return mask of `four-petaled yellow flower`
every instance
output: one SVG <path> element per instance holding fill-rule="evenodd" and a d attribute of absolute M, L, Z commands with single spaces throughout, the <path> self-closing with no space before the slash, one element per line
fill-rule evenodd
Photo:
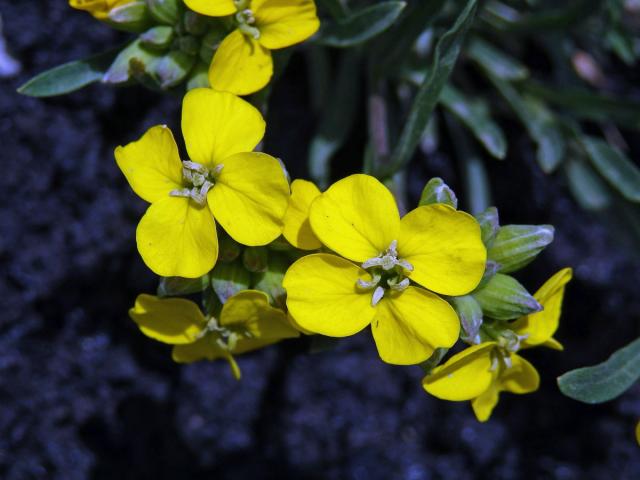
<path fill-rule="evenodd" d="M 218 90 L 226 91 L 241 95 L 253 93 L 266 86 L 273 74 L 273 62 L 270 50 L 285 48 L 303 41 L 315 33 L 319 26 L 314 0 L 185 0 L 185 4 L 191 9 L 201 14 L 215 17 L 233 15 L 237 28 L 223 40 L 214 56 L 209 72 L 210 86 Z"/>
<path fill-rule="evenodd" d="M 73 8 L 86 11 L 92 15 L 95 18 L 99 20 L 103 20 L 107 19 L 111 10 L 129 3 L 131 3 L 135 0 L 69 0 L 69 5 Z"/>
<path fill-rule="evenodd" d="M 553 275 L 534 295 L 545 309 L 515 321 L 497 341 L 489 341 L 472 346 L 453 356 L 442 365 L 435 368 L 432 373 L 423 379 L 423 388 L 429 393 L 439 398 L 454 401 L 470 401 L 478 421 L 487 421 L 497 403 L 501 391 L 523 394 L 535 391 L 539 385 L 539 375 L 533 366 L 523 358 L 515 353 L 522 348 L 540 345 L 561 350 L 561 345 L 552 337 L 558 326 L 565 286 L 572 276 L 571 268 L 566 268 Z"/>
<path fill-rule="evenodd" d="M 278 160 L 263 153 L 251 152 L 264 136 L 265 123 L 260 113 L 247 102 L 231 94 L 207 89 L 193 89 L 184 96 L 182 115 L 182 128 L 190 161 L 181 161 L 171 131 L 165 126 L 154 126 L 139 140 L 116 149 L 115 154 L 118 165 L 137 194 L 151 204 L 138 226 L 136 234 L 138 249 L 147 266 L 158 275 L 196 278 L 211 270 L 217 260 L 218 248 L 215 219 L 233 239 L 242 244 L 252 246 L 267 245 L 282 233 L 282 219 L 288 206 L 289 186 L 284 172 Z"/>
<path fill-rule="evenodd" d="M 223 358 L 228 361 L 236 378 L 240 379 L 240 371 L 232 354 L 240 354 L 272 344 L 284 339 L 298 337 L 300 333 L 290 325 L 285 313 L 269 304 L 268 296 L 263 292 L 250 290 L 240 292 L 228 299 L 222 308 L 219 318 L 211 316 L 205 317 L 197 305 L 192 301 L 180 298 L 159 298 L 155 296 L 143 294 L 138 296 L 134 306 L 129 312 L 131 317 L 146 336 L 167 344 L 173 345 L 172 356 L 175 362 L 188 363 L 204 359 L 211 360 Z"/>
<path fill-rule="evenodd" d="M 411 284 L 413 282 L 443 295 L 463 295 L 474 289 L 481 279 L 485 268 L 486 252 L 481 240 L 479 224 L 472 216 L 444 205 L 432 205 L 419 207 L 401 218 L 391 192 L 373 177 L 359 174 L 340 180 L 313 201 L 310 211 L 310 223 L 314 233 L 321 242 L 340 256 L 322 253 L 305 256 L 295 262 L 288 270 L 283 281 L 287 294 L 287 306 L 296 323 L 305 330 L 333 337 L 342 337 L 355 334 L 370 324 L 380 357 L 386 362 L 396 364 L 415 364 L 426 360 L 437 347 L 451 347 L 458 338 L 460 326 L 458 318 L 452 307 L 436 294 Z"/>

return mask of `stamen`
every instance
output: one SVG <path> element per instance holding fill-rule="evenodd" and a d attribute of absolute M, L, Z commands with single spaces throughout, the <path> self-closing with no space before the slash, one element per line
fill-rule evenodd
<path fill-rule="evenodd" d="M 379 286 L 374 290 L 372 297 L 371 306 L 376 306 L 380 301 L 383 297 L 385 292 L 383 287 Z"/>
<path fill-rule="evenodd" d="M 390 288 L 395 291 L 403 291 L 410 285 L 410 281 L 408 278 L 404 278 L 403 280 L 398 283 L 393 282 L 390 280 L 387 282 Z"/>
<path fill-rule="evenodd" d="M 373 273 L 371 281 L 367 281 L 360 279 L 358 279 L 357 283 L 359 287 L 363 289 L 368 290 L 375 288 L 377 286 L 381 279 L 381 274 L 377 274 Z"/>
<path fill-rule="evenodd" d="M 223 168 L 222 164 L 218 165 L 210 172 L 207 168 L 200 164 L 186 159 L 183 163 L 183 179 L 185 183 L 192 186 L 170 191 L 169 195 L 175 197 L 183 197 L 192 199 L 196 203 L 201 206 L 206 205 L 207 195 L 208 191 L 214 186 L 213 177 L 217 176 Z"/>

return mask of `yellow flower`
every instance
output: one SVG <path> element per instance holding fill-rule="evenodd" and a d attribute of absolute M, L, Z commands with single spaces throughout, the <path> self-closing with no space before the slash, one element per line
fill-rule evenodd
<path fill-rule="evenodd" d="M 310 211 L 310 223 L 315 234 L 322 243 L 340 256 L 322 253 L 302 257 L 289 268 L 282 283 L 287 293 L 287 306 L 296 323 L 305 330 L 333 337 L 342 337 L 355 334 L 370 324 L 380 357 L 386 362 L 396 364 L 416 364 L 428 358 L 436 347 L 450 347 L 458 339 L 459 321 L 452 307 L 437 295 L 410 283 L 414 282 L 435 292 L 447 295 L 462 295 L 474 289 L 481 279 L 485 268 L 486 252 L 481 240 L 479 225 L 471 216 L 444 205 L 432 205 L 420 207 L 401 218 L 391 192 L 374 178 L 366 175 L 353 175 L 335 183 L 313 201 Z"/>
<path fill-rule="evenodd" d="M 478 420 L 482 422 L 487 421 L 498 401 L 499 393 L 503 391 L 519 394 L 531 393 L 539 388 L 539 375 L 533 366 L 523 358 L 494 342 L 486 342 L 470 347 L 453 356 L 444 364 L 435 368 L 432 373 L 424 378 L 422 382 L 424 390 L 440 399 L 455 401 L 462 401 L 471 400 L 474 412 Z"/>
<path fill-rule="evenodd" d="M 129 312 L 131 317 L 146 336 L 167 344 L 173 345 L 172 358 L 178 363 L 189 363 L 203 359 L 212 360 L 223 358 L 229 362 L 235 377 L 240 379 L 240 372 L 232 354 L 240 354 L 272 344 L 286 338 L 298 337 L 300 333 L 290 325 L 284 312 L 271 306 L 265 293 L 253 290 L 246 290 L 238 293 L 227 300 L 222 309 L 218 319 L 212 316 L 206 318 L 196 304 L 189 300 L 178 298 L 169 298 L 163 299 L 150 295 L 143 294 L 138 296 L 134 306 Z"/>
<path fill-rule="evenodd" d="M 496 341 L 491 341 L 472 346 L 454 356 L 423 379 L 423 387 L 429 393 L 441 399 L 456 401 L 471 400 L 473 409 L 479 421 L 486 421 L 497 403 L 500 391 L 506 391 L 521 394 L 537 390 L 539 383 L 539 376 L 534 367 L 516 353 L 519 349 L 541 346 L 562 350 L 562 345 L 552 337 L 558 327 L 565 287 L 572 277 L 572 269 L 564 268 L 547 280 L 534 296 L 543 307 L 542 311 L 525 316 L 508 325 L 507 329 L 500 332 Z"/>
<path fill-rule="evenodd" d="M 521 344 L 522 349 L 540 345 L 559 350 L 563 350 L 563 346 L 553 338 L 559 324 L 565 287 L 572 277 L 572 268 L 564 268 L 547 280 L 539 290 L 534 294 L 534 298 L 543 306 L 543 310 L 523 317 L 515 321 L 510 327 L 519 335 L 525 337 Z"/>
<path fill-rule="evenodd" d="M 191 9 L 204 15 L 213 16 L 222 16 L 233 15 L 237 28 L 223 40 L 214 56 L 209 72 L 210 85 L 217 90 L 227 91 L 240 95 L 245 95 L 258 91 L 267 85 L 273 73 L 273 65 L 271 50 L 284 48 L 303 41 L 315 33 L 319 26 L 314 0 L 185 0 L 185 4 Z"/>
<path fill-rule="evenodd" d="M 158 275 L 196 278 L 213 269 L 218 253 L 218 243 L 214 218 L 234 240 L 245 245 L 255 246 L 268 244 L 281 234 L 283 217 L 288 204 L 289 188 L 284 172 L 278 160 L 263 153 L 251 152 L 264 135 L 265 124 L 260 113 L 253 106 L 232 94 L 206 89 L 193 89 L 184 96 L 182 115 L 182 128 L 190 160 L 181 162 L 171 131 L 165 126 L 153 126 L 141 139 L 115 150 L 116 161 L 134 191 L 151 205 L 139 223 L 136 234 L 138 249 L 147 266 Z"/>
<path fill-rule="evenodd" d="M 312 182 L 296 179 L 291 183 L 291 195 L 288 208 L 283 219 L 284 224 L 283 235 L 288 242 L 295 247 L 302 250 L 315 250 L 321 248 L 321 243 L 313 232 L 309 220 L 309 212 L 311 204 L 321 193 L 319 189 Z"/>
<path fill-rule="evenodd" d="M 99 20 L 104 20 L 108 18 L 109 12 L 115 8 L 131 3 L 136 0 L 69 0 L 69 5 L 73 8 L 86 11 L 92 15 L 95 18 Z"/>

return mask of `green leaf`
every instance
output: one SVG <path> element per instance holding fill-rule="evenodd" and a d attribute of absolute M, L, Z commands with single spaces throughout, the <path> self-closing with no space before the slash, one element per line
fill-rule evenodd
<path fill-rule="evenodd" d="M 482 67 L 498 78 L 509 81 L 522 80 L 529 76 L 529 72 L 527 68 L 517 60 L 485 41 L 479 38 L 474 38 L 470 43 L 466 53 L 468 56 Z"/>
<path fill-rule="evenodd" d="M 379 173 L 379 177 L 390 176 L 408 164 L 415 150 L 426 127 L 432 112 L 438 101 L 441 93 L 456 63 L 467 31 L 474 20 L 477 7 L 477 0 L 468 0 L 467 4 L 456 20 L 453 26 L 441 37 L 436 46 L 434 57 L 430 73 L 418 90 L 408 117 L 398 142 L 393 152 L 389 166 Z"/>
<path fill-rule="evenodd" d="M 445 203 L 457 210 L 458 200 L 453 190 L 439 177 L 436 177 L 429 180 L 423 189 L 419 203 L 419 206 L 428 205 L 438 203 Z"/>
<path fill-rule="evenodd" d="M 640 378 L 640 337 L 614 353 L 605 361 L 594 366 L 580 368 L 566 373 L 557 379 L 560 390 L 564 395 L 579 401 L 591 404 L 602 403 L 613 399 L 622 394 Z"/>
<path fill-rule="evenodd" d="M 595 137 L 581 136 L 580 141 L 584 148 L 590 161 L 597 171 L 608 181 L 611 186 L 617 190 L 628 200 L 634 202 L 640 202 L 640 169 L 629 160 L 623 152 L 618 149 L 611 146 L 606 142 Z"/>
<path fill-rule="evenodd" d="M 323 7 L 335 18 L 342 18 L 347 15 L 347 10 L 343 4 L 343 1 L 339 0 L 317 0 L 319 5 Z"/>
<path fill-rule="evenodd" d="M 479 99 L 471 99 L 466 97 L 459 91 L 449 84 L 443 88 L 440 101 L 445 108 L 450 111 L 472 132 L 475 137 L 493 157 L 503 160 L 506 154 L 507 144 L 505 136 L 502 130 L 491 118 L 489 108 L 485 100 Z"/>
<path fill-rule="evenodd" d="M 570 189 L 575 198 L 582 208 L 586 210 L 597 211 L 607 208 L 611 202 L 611 196 L 607 187 L 590 165 L 580 160 L 570 160 L 565 167 Z"/>
<path fill-rule="evenodd" d="M 518 117 L 537 146 L 536 158 L 538 163 L 545 173 L 550 173 L 555 170 L 564 158 L 566 145 L 558 124 L 552 115 L 541 102 L 533 98 L 522 98 L 512 85 L 492 75 L 488 71 L 490 80 L 509 104 Z"/>
<path fill-rule="evenodd" d="M 48 97 L 66 94 L 75 91 L 95 82 L 100 81 L 114 59 L 118 53 L 115 49 L 107 52 L 81 60 L 70 62 L 53 68 L 39 74 L 17 89 L 18 92 L 24 95 L 35 97 Z"/>
<path fill-rule="evenodd" d="M 333 93 L 329 97 L 329 101 L 315 136 L 311 141 L 308 162 L 311 177 L 321 190 L 327 187 L 330 179 L 330 159 L 344 143 L 350 132 L 356 117 L 357 97 L 360 81 L 359 71 L 360 61 L 357 51 L 346 51 L 341 58 Z"/>
<path fill-rule="evenodd" d="M 318 43 L 329 46 L 342 48 L 351 47 L 365 42 L 375 37 L 390 27 L 398 17 L 406 5 L 405 1 L 388 1 L 365 8 L 346 17 L 333 22 L 329 21 L 324 22 L 318 35 Z"/>

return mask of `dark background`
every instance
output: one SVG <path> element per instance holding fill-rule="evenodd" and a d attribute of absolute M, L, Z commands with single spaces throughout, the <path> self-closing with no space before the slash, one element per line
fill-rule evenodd
<path fill-rule="evenodd" d="M 179 99 L 154 94 L 138 88 L 116 89 L 98 85 L 65 97 L 40 100 L 18 96 L 14 88 L 43 69 L 111 47 L 122 37 L 84 14 L 70 10 L 63 0 L 20 1 L 0 0 L 5 39 L 24 69 L 18 77 L 0 80 L 1 198 L 0 237 L 0 479 L 162 478 L 427 479 L 509 478 L 618 479 L 640 478 L 640 451 L 632 433 L 640 414 L 640 390 L 637 386 L 615 402 L 590 407 L 561 396 L 554 378 L 569 369 L 597 362 L 638 335 L 640 268 L 635 243 L 619 241 L 598 217 L 579 211 L 560 176 L 545 177 L 533 162 L 531 145 L 511 131 L 509 157 L 503 162 L 487 161 L 503 223 L 551 223 L 557 227 L 556 242 L 518 276 L 532 291 L 562 266 L 574 266 L 576 279 L 569 285 L 558 339 L 567 347 L 564 353 L 541 349 L 524 353 L 539 369 L 543 382 L 538 393 L 522 396 L 504 394 L 489 423 L 477 423 L 468 403 L 446 403 L 427 396 L 420 387 L 421 369 L 388 366 L 380 362 L 368 332 L 342 342 L 336 351 L 304 355 L 304 345 L 289 343 L 239 358 L 245 379 L 234 382 L 225 363 L 172 364 L 169 349 L 142 336 L 126 315 L 137 293 L 155 291 L 156 279 L 141 262 L 135 249 L 134 228 L 146 205 L 131 192 L 111 155 L 115 145 L 136 139 L 152 124 L 167 123 L 178 133 Z M 303 56 L 295 53 L 286 75 L 276 84 L 270 107 L 265 151 L 283 158 L 293 175 L 302 175 L 307 146 L 315 121 L 306 111 L 307 83 Z M 462 194 L 444 144 L 441 153 L 414 163 L 412 190 L 415 194 L 429 176 L 440 175 Z M 345 151 L 338 169 L 349 171 L 353 152 Z"/>

